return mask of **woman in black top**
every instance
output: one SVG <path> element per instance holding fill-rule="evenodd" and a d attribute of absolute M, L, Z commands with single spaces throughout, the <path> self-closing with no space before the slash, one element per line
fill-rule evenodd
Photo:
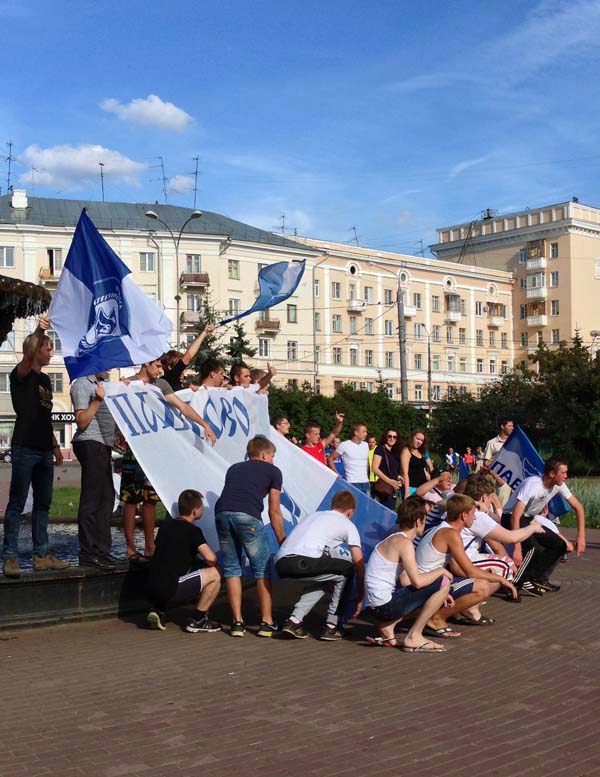
<path fill-rule="evenodd" d="M 417 487 L 421 485 L 430 479 L 430 473 L 429 460 L 427 456 L 427 445 L 426 436 L 423 430 L 416 429 L 411 433 L 408 444 L 403 449 L 400 456 L 401 472 L 403 478 L 404 498 L 415 493 Z"/>
<path fill-rule="evenodd" d="M 374 490 L 376 499 L 385 506 L 391 509 L 395 509 L 397 497 L 393 495 L 402 487 L 402 479 L 400 475 L 400 462 L 398 456 L 398 432 L 393 429 L 388 429 L 381 438 L 373 456 L 373 463 L 372 467 L 373 473 L 378 479 L 375 484 Z"/>

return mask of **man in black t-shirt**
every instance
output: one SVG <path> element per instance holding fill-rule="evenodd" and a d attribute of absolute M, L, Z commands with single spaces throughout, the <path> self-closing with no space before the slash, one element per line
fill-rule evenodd
<path fill-rule="evenodd" d="M 208 611 L 220 591 L 221 577 L 215 554 L 207 543 L 202 530 L 193 523 L 201 518 L 203 511 L 202 495 L 196 490 L 189 489 L 182 492 L 178 499 L 179 519 L 168 518 L 159 530 L 156 539 L 156 551 L 149 565 L 148 593 L 153 606 L 147 616 L 148 627 L 164 631 L 166 620 L 164 610 L 170 607 L 189 602 L 196 601 L 196 608 L 187 623 L 185 630 L 191 633 L 220 631 L 220 624 L 209 619 Z M 199 568 L 197 554 L 201 555 L 207 567 Z"/>
<path fill-rule="evenodd" d="M 183 374 L 199 350 L 201 345 L 207 337 L 212 335 L 216 327 L 214 324 L 207 324 L 203 331 L 193 341 L 189 346 L 184 354 L 176 350 L 171 350 L 167 352 L 161 357 L 161 361 L 163 369 L 163 379 L 167 381 L 174 391 L 182 390 L 183 386 L 182 378 Z"/>
<path fill-rule="evenodd" d="M 63 457 L 53 432 L 51 420 L 52 402 L 52 387 L 49 377 L 41 371 L 50 361 L 53 349 L 52 342 L 45 332 L 51 326 L 47 316 L 41 316 L 34 333 L 25 338 L 23 345 L 23 358 L 10 374 L 11 397 L 16 416 L 16 420 L 11 443 L 12 470 L 8 504 L 6 508 L 4 523 L 4 557 L 3 572 L 5 576 L 17 578 L 21 575 L 18 560 L 18 538 L 21 518 L 30 485 L 33 491 L 32 529 L 33 549 L 33 566 L 35 571 L 59 570 L 69 567 L 69 563 L 58 559 L 48 552 L 48 514 L 52 498 L 54 463 L 61 465 Z"/>

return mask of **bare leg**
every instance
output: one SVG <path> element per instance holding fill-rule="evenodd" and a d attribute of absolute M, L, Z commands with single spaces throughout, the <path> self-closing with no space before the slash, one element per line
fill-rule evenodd
<path fill-rule="evenodd" d="M 233 621 L 243 622 L 242 613 L 242 594 L 241 577 L 230 577 L 225 580 L 228 599 L 232 613 Z"/>
<path fill-rule="evenodd" d="M 136 505 L 134 504 L 125 503 L 123 507 L 123 528 L 127 547 L 126 552 L 126 559 L 136 554 L 137 550 L 135 544 L 135 521 Z"/>
<path fill-rule="evenodd" d="M 153 503 L 148 502 L 143 504 L 142 509 L 142 521 L 144 532 L 145 545 L 144 548 L 144 555 L 147 557 L 151 557 L 155 551 L 154 537 L 156 505 Z"/>
<path fill-rule="evenodd" d="M 200 597 L 196 606 L 197 610 L 207 612 L 219 593 L 221 585 L 221 575 L 219 571 L 216 567 L 210 567 L 202 571 L 202 580 L 203 586 Z"/>
<path fill-rule="evenodd" d="M 454 606 L 448 608 L 444 607 L 440 608 L 431 618 L 428 624 L 431 628 L 438 629 L 447 627 L 447 619 L 452 616 L 468 609 L 480 603 L 489 596 L 489 584 L 484 580 L 476 579 L 472 593 L 467 594 L 455 600 Z"/>
<path fill-rule="evenodd" d="M 272 587 L 271 579 L 267 578 L 262 579 L 256 579 L 256 585 L 257 593 L 261 615 L 261 621 L 269 624 L 273 624 L 272 611 L 272 599 L 271 595 Z"/>
<path fill-rule="evenodd" d="M 422 607 L 420 612 L 413 625 L 408 632 L 404 641 L 404 646 L 414 648 L 418 647 L 423 644 L 424 640 L 422 630 L 427 624 L 430 618 L 442 607 L 445 600 L 449 593 L 449 589 L 447 586 L 430 596 Z"/>
<path fill-rule="evenodd" d="M 376 622 L 375 624 L 378 631 L 383 640 L 391 644 L 395 644 L 396 640 L 395 633 L 395 626 L 404 619 L 400 618 L 394 621 L 384 622 Z"/>

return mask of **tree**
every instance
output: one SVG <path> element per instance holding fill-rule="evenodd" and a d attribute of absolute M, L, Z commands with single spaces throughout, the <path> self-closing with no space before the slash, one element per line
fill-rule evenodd
<path fill-rule="evenodd" d="M 202 363 L 209 358 L 213 358 L 221 360 L 225 359 L 223 342 L 222 341 L 223 335 L 221 330 L 217 329 L 214 333 L 204 340 L 197 354 L 191 362 L 191 368 L 198 372 Z M 200 334 L 208 324 L 218 324 L 222 317 L 221 315 L 214 307 L 211 300 L 211 294 L 209 291 L 202 301 L 198 324 L 195 328 L 194 336 Z"/>
<path fill-rule="evenodd" d="M 236 363 L 245 362 L 245 357 L 252 359 L 256 354 L 256 348 L 252 347 L 242 323 L 238 320 L 233 324 L 235 334 L 231 339 L 229 345 L 225 348 L 231 363 Z"/>

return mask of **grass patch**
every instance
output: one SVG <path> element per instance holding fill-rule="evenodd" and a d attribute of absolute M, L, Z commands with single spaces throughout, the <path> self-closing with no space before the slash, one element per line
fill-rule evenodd
<path fill-rule="evenodd" d="M 77 516 L 79 504 L 80 490 L 78 487 L 62 487 L 54 489 L 52 502 L 49 514 L 51 518 L 68 518 Z M 165 509 L 162 503 L 158 503 L 156 511 L 156 516 L 159 520 L 165 517 L 166 513 Z"/>
<path fill-rule="evenodd" d="M 600 528 L 600 480 L 593 478 L 570 478 L 567 483 L 568 487 L 582 504 L 586 513 L 586 526 L 589 528 Z M 574 528 L 577 526 L 575 513 L 572 511 L 560 517 L 561 526 Z"/>

